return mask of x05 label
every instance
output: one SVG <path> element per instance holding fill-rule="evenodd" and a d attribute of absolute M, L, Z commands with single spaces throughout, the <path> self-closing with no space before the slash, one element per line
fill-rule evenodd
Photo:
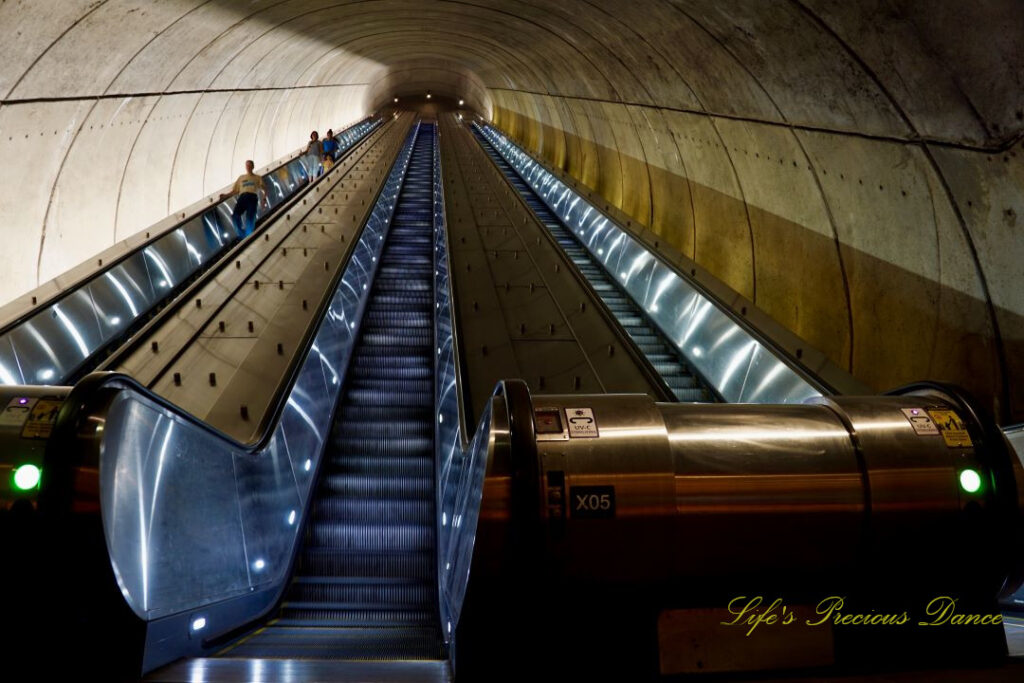
<path fill-rule="evenodd" d="M 571 516 L 575 518 L 615 518 L 615 491 L 614 486 L 604 485 L 600 486 L 570 486 L 570 502 Z"/>

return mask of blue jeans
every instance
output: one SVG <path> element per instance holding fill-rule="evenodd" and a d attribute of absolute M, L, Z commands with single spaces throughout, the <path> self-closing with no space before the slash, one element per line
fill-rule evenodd
<path fill-rule="evenodd" d="M 244 193 L 239 195 L 232 213 L 232 221 L 237 234 L 241 238 L 253 234 L 255 223 L 258 204 L 258 196 L 254 193 Z M 240 219 L 245 216 L 245 223 L 244 230 Z"/>

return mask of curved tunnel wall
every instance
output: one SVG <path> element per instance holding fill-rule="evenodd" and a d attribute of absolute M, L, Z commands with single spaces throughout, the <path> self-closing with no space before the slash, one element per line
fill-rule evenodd
<path fill-rule="evenodd" d="M 605 76 L 607 93 L 549 93 L 494 89 L 495 123 L 528 148 L 562 168 L 648 226 L 862 380 L 880 390 L 927 376 L 958 382 L 991 399 L 993 409 L 1008 420 L 1024 419 L 1024 342 L 1024 239 L 1017 224 L 1024 195 L 1021 136 L 1024 36 L 1008 2 L 969 8 L 952 4 L 875 3 L 874 13 L 826 2 L 774 3 L 771 12 L 737 11 L 743 3 L 653 3 L 644 14 L 606 2 L 604 16 L 562 16 L 584 53 L 599 54 L 629 77 Z M 619 38 L 610 43 L 607 24 L 615 24 Z"/>
<path fill-rule="evenodd" d="M 601 193 L 868 384 L 882 390 L 923 376 L 956 381 L 988 397 L 1005 420 L 1023 420 L 1024 244 L 1017 220 L 1024 208 L 1021 132 L 1024 128 L 1024 29 L 1012 0 L 971 3 L 892 0 L 846 3 L 829 0 L 758 1 L 470 0 L 260 0 L 242 5 L 224 0 L 52 2 L 0 4 L 0 28 L 19 39 L 0 43 L 0 152 L 8 162 L 0 173 L 0 230 L 11 249 L 0 255 L 5 300 L 229 182 L 245 157 L 263 163 L 298 147 L 312 129 L 349 122 L 399 93 L 423 90 L 462 97 L 520 143 Z"/>

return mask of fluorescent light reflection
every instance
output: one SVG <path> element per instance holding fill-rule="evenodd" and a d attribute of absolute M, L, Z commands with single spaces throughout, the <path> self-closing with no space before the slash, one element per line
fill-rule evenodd
<path fill-rule="evenodd" d="M 0 364 L 0 384 L 7 385 L 15 385 L 20 383 L 3 364 Z"/>
<path fill-rule="evenodd" d="M 159 254 L 158 254 L 150 248 L 144 249 L 144 253 L 154 263 L 163 275 L 164 279 L 159 282 L 159 286 L 163 287 L 167 287 L 169 282 L 173 281 L 173 279 L 170 275 L 166 263 Z"/>
<path fill-rule="evenodd" d="M 788 426 L 784 426 L 777 429 L 753 428 L 736 426 L 713 432 L 705 430 L 695 431 L 669 431 L 668 436 L 670 443 L 696 442 L 701 443 L 711 442 L 726 443 L 762 443 L 768 441 L 781 441 L 804 442 L 809 440 L 826 439 L 846 440 L 850 437 L 845 430 L 833 429 L 822 429 L 818 430 L 804 429 L 794 429 Z"/>
<path fill-rule="evenodd" d="M 137 317 L 139 313 L 132 298 L 128 292 L 118 279 L 114 275 L 109 272 L 105 273 L 105 277 L 112 283 L 128 306 L 131 311 L 133 316 Z"/>
<path fill-rule="evenodd" d="M 723 374 L 721 379 L 718 384 L 719 387 L 726 387 L 736 372 L 752 354 L 757 347 L 757 342 L 750 342 L 740 351 L 736 352 Z"/>
<path fill-rule="evenodd" d="M 87 358 L 89 354 L 88 348 L 84 340 L 76 327 L 72 322 L 60 309 L 57 303 L 52 308 L 56 316 L 67 330 L 74 340 L 82 354 L 83 358 Z"/>
<path fill-rule="evenodd" d="M 294 398 L 290 396 L 287 401 L 287 405 L 291 406 L 310 427 L 319 440 L 321 437 L 320 432 L 318 427 L 306 411 L 298 404 Z"/>

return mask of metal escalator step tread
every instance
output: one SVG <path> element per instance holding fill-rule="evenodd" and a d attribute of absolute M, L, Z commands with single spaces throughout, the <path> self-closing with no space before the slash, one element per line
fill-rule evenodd
<path fill-rule="evenodd" d="M 431 293 L 405 292 L 377 292 L 374 296 L 370 303 L 371 306 L 376 305 L 416 303 L 428 307 L 432 304 L 433 294 Z"/>
<path fill-rule="evenodd" d="M 404 466 L 408 468 L 410 460 L 417 467 L 427 467 L 419 462 L 424 457 L 431 467 L 423 472 L 426 477 L 432 475 L 433 440 L 429 434 L 423 434 L 411 436 L 396 436 L 387 431 L 377 435 L 356 435 L 340 434 L 330 440 L 331 446 L 338 452 L 331 455 L 332 462 L 336 459 L 340 466 L 354 470 L 387 472 L 394 467 Z"/>
<path fill-rule="evenodd" d="M 397 444 L 385 451 L 378 446 L 373 447 L 355 448 L 344 446 L 336 447 L 338 452 L 332 452 L 323 465 L 325 475 L 340 476 L 358 476 L 367 477 L 413 479 L 419 478 L 430 479 L 434 478 L 433 463 L 433 450 Z M 344 485 L 340 480 L 336 485 Z M 325 489 L 324 496 L 329 493 Z"/>
<path fill-rule="evenodd" d="M 393 377 L 413 381 L 423 379 L 431 379 L 433 375 L 433 368 L 426 364 L 422 367 L 403 367 L 403 363 L 395 362 L 393 366 L 383 368 L 386 371 Z M 372 378 L 382 371 L 382 368 L 367 363 L 357 364 L 350 368 L 348 375 L 352 380 L 367 379 Z"/>
<path fill-rule="evenodd" d="M 422 335 L 402 334 L 398 334 L 392 331 L 387 333 L 370 331 L 361 335 L 361 342 L 365 345 L 369 345 L 406 348 L 413 347 L 431 346 L 433 341 L 433 336 L 426 334 Z"/>
<path fill-rule="evenodd" d="M 404 328 L 433 328 L 433 317 L 429 311 L 417 310 L 371 309 L 364 315 L 363 324 L 364 330 L 372 326 L 385 326 L 389 328 L 397 326 Z"/>
<path fill-rule="evenodd" d="M 338 627 L 401 626 L 419 625 L 426 626 L 437 623 L 437 614 L 430 609 L 412 610 L 365 609 L 344 610 L 320 609 L 290 609 L 283 607 L 281 616 L 274 624 L 284 626 L 297 626 L 301 625 L 318 626 L 330 625 Z"/>
<path fill-rule="evenodd" d="M 672 390 L 678 400 L 689 402 L 706 402 L 710 400 L 704 389 L 697 387 L 699 388 Z"/>
<path fill-rule="evenodd" d="M 422 344 L 411 347 L 406 347 L 390 348 L 383 344 L 371 344 L 367 345 L 360 345 L 353 353 L 356 358 L 363 356 L 386 356 L 391 357 L 399 353 L 403 354 L 412 359 L 426 357 L 420 354 L 423 354 Z M 427 348 L 432 344 L 432 339 Z"/>
<path fill-rule="evenodd" d="M 380 522 L 410 524 L 433 524 L 434 507 L 433 500 L 428 498 L 418 500 L 396 499 L 385 500 L 375 499 L 373 505 L 366 505 L 362 499 L 341 496 L 327 497 L 321 495 L 313 505 L 311 516 L 312 524 L 324 523 L 341 518 L 358 523 Z"/>
<path fill-rule="evenodd" d="M 347 396 L 343 401 L 339 416 L 343 422 L 347 423 L 351 421 L 360 422 L 367 422 L 386 423 L 386 429 L 393 434 L 397 423 L 403 428 L 410 426 L 417 421 L 421 422 L 426 421 L 428 427 L 432 429 L 432 406 L 412 406 L 404 407 L 400 416 L 395 411 L 386 406 L 360 404 L 350 402 Z M 407 433 L 405 430 L 399 433 Z M 396 417 L 401 417 L 397 421 Z"/>
<path fill-rule="evenodd" d="M 666 382 L 674 391 L 677 390 L 702 389 L 701 388 L 697 380 L 693 375 L 685 374 L 680 375 L 666 376 L 665 378 Z"/>
<path fill-rule="evenodd" d="M 324 491 L 330 494 L 341 494 L 362 497 L 372 496 L 381 497 L 403 497 L 429 499 L 433 496 L 433 480 L 420 478 L 391 478 L 343 473 L 326 472 L 322 475 L 323 482 L 322 486 Z"/>
<path fill-rule="evenodd" d="M 386 429 L 387 434 L 394 437 L 415 438 L 432 435 L 432 425 L 425 425 L 422 420 L 402 418 L 404 419 L 393 419 Z M 372 438 L 380 437 L 384 431 L 377 421 L 369 422 L 347 421 L 339 429 L 338 434 L 346 436 Z M 385 410 L 387 407 L 378 407 Z"/>
<path fill-rule="evenodd" d="M 415 659 L 443 659 L 446 655 L 436 627 L 338 628 L 311 626 L 291 626 L 277 622 L 248 637 L 220 656 L 231 658 L 297 658 L 371 661 Z"/>
<path fill-rule="evenodd" d="M 347 399 L 353 402 L 368 405 L 391 406 L 407 406 L 428 407 L 433 405 L 433 392 L 413 392 L 396 394 L 392 392 L 353 388 L 347 391 Z"/>
<path fill-rule="evenodd" d="M 385 605 L 392 609 L 429 609 L 432 600 L 436 599 L 436 588 L 429 582 L 424 581 L 403 583 L 367 581 L 363 583 L 329 583 L 295 582 L 289 586 L 285 600 L 285 605 L 292 608 L 305 609 L 320 607 L 332 609 L 372 609 L 373 604 Z"/>
<path fill-rule="evenodd" d="M 330 584 L 359 585 L 367 583 L 379 584 L 410 585 L 421 585 L 424 579 L 407 577 L 349 576 L 297 576 L 293 578 L 292 585 L 303 584 Z"/>
<path fill-rule="evenodd" d="M 379 391 L 399 393 L 405 391 L 419 393 L 432 393 L 435 384 L 429 380 L 413 380 L 402 377 L 392 377 L 389 371 L 383 371 L 380 375 L 373 377 L 367 377 L 353 378 L 350 386 L 360 389 L 371 389 Z"/>
<path fill-rule="evenodd" d="M 673 376 L 678 375 L 691 377 L 688 367 L 674 360 L 667 362 L 650 361 L 652 365 L 662 376 Z"/>
<path fill-rule="evenodd" d="M 356 551 L 338 548 L 309 547 L 304 548 L 299 558 L 296 577 L 312 576 L 349 577 L 362 577 L 371 576 L 377 579 L 419 577 L 428 576 L 435 570 L 433 550 L 416 553 L 385 551 Z"/>

